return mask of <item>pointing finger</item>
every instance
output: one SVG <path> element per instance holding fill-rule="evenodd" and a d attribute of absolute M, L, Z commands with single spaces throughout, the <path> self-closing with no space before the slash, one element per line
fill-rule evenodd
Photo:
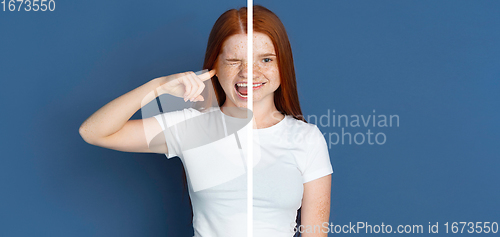
<path fill-rule="evenodd" d="M 200 73 L 199 75 L 200 72 L 195 73 L 199 76 L 197 77 L 203 81 L 205 81 L 212 78 L 216 73 L 215 69 L 213 69 L 209 71 L 207 70 L 209 69 L 205 69 L 201 71 L 201 75 Z"/>

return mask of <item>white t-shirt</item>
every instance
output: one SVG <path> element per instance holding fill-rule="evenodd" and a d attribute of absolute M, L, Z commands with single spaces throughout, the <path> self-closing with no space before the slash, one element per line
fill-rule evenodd
<path fill-rule="evenodd" d="M 179 157 L 183 163 L 188 183 L 188 187 L 193 209 L 193 225 L 195 237 L 235 237 L 246 236 L 247 197 L 246 150 L 247 144 L 246 139 L 248 128 L 252 123 L 247 120 L 227 116 L 217 108 L 212 108 L 207 112 L 201 112 L 192 108 L 160 114 L 155 116 L 163 130 L 168 148 L 167 158 Z M 253 129 L 253 210 L 254 236 L 290 237 L 294 235 L 293 229 L 298 209 L 301 205 L 303 193 L 303 184 L 316 179 L 333 173 L 325 139 L 316 125 L 307 123 L 286 115 L 284 119 L 271 127 L 260 129 Z"/>

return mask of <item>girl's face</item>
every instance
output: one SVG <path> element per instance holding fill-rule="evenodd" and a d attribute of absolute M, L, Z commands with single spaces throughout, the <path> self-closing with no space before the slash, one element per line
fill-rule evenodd
<path fill-rule="evenodd" d="M 229 37 L 224 43 L 220 54 L 217 59 L 216 74 L 223 89 L 226 95 L 226 100 L 223 106 L 247 107 L 247 69 L 248 65 L 247 54 L 247 34 L 238 34 Z M 253 37 L 253 100 L 254 106 L 270 103 L 274 104 L 274 93 L 280 85 L 280 78 L 276 54 L 272 41 L 267 35 L 258 32 L 254 32 Z"/>

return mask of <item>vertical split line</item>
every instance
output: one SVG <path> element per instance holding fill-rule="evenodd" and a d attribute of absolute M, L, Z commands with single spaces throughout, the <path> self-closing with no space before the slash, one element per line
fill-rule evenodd
<path fill-rule="evenodd" d="M 254 122 L 253 103 L 253 0 L 247 0 L 247 68 L 247 108 L 248 116 L 253 116 L 250 120 L 250 126 L 248 126 L 247 137 L 247 237 L 253 237 L 253 126 Z"/>

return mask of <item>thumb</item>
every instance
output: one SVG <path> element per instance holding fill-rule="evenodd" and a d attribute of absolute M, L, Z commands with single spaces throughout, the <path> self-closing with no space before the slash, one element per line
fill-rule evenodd
<path fill-rule="evenodd" d="M 194 102 L 199 101 L 204 101 L 204 97 L 201 95 L 197 95 L 199 96 L 195 97 Z"/>

